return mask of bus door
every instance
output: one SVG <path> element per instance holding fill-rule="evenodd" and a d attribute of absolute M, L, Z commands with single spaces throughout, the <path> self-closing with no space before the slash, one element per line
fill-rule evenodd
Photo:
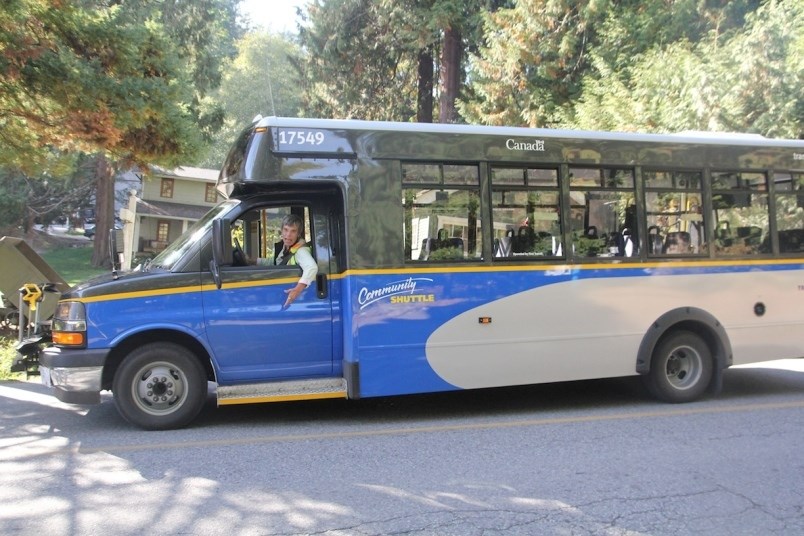
<path fill-rule="evenodd" d="M 218 265 L 220 288 L 210 281 L 203 294 L 207 341 L 213 353 L 219 383 L 224 384 L 331 376 L 341 372 L 334 370 L 333 349 L 333 309 L 330 288 L 330 227 L 327 222 L 331 210 L 325 205 L 304 205 L 287 203 L 255 206 L 247 210 L 231 223 L 229 238 L 224 230 L 221 238 L 231 240 L 231 248 L 224 244 L 226 261 Z M 289 214 L 296 214 L 303 219 L 303 235 L 319 268 L 316 280 L 289 306 L 285 306 L 287 291 L 296 285 L 301 275 L 300 266 L 275 266 L 276 248 L 281 241 L 282 219 Z M 244 251 L 246 262 L 236 260 L 238 247 Z"/>

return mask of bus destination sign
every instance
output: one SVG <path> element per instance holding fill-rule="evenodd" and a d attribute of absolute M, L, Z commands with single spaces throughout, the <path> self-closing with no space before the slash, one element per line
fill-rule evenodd
<path fill-rule="evenodd" d="M 302 128 L 276 127 L 273 131 L 274 150 L 278 152 L 291 153 L 306 153 L 310 152 L 321 153 L 353 153 L 352 149 L 347 139 L 338 133 L 330 130 Z"/>

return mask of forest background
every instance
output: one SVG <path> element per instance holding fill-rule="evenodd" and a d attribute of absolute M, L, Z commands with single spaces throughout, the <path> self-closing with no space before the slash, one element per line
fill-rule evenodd
<path fill-rule="evenodd" d="M 98 225 L 92 262 L 96 267 L 108 262 L 108 231 L 114 219 L 114 175 L 120 170 L 157 165 L 219 168 L 232 139 L 257 115 L 480 124 L 637 132 L 720 131 L 755 133 L 774 138 L 804 138 L 804 2 L 794 0 L 311 0 L 297 15 L 297 31 L 278 35 L 247 26 L 240 12 L 240 0 L 5 0 L 0 16 L 0 235 L 29 236 L 35 222 L 47 224 L 56 218 L 94 207 Z"/>

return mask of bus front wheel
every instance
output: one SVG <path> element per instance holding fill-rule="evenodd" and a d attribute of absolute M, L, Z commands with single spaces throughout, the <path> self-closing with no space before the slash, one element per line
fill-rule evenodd
<path fill-rule="evenodd" d="M 161 430 L 179 428 L 185 426 L 197 416 L 205 403 L 207 391 L 207 379 L 202 365 L 189 350 L 177 344 L 160 342 L 147 344 L 135 350 L 125 358 L 115 375 L 113 383 L 114 401 L 119 412 L 128 421 L 142 428 L 152 430 Z"/>
<path fill-rule="evenodd" d="M 711 352 L 705 341 L 694 332 L 680 331 L 669 335 L 657 345 L 652 356 L 650 372 L 644 377 L 649 391 L 660 400 L 672 403 L 683 403 L 698 399 L 706 390 L 712 377 L 713 369 L 713 361 Z"/>

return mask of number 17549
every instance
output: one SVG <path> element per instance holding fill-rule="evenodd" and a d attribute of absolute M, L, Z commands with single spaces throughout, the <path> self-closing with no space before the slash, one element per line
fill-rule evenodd
<path fill-rule="evenodd" d="M 321 145 L 325 139 L 325 134 L 321 131 L 297 130 L 279 130 L 278 135 L 278 143 L 282 146 L 314 146 Z"/>

